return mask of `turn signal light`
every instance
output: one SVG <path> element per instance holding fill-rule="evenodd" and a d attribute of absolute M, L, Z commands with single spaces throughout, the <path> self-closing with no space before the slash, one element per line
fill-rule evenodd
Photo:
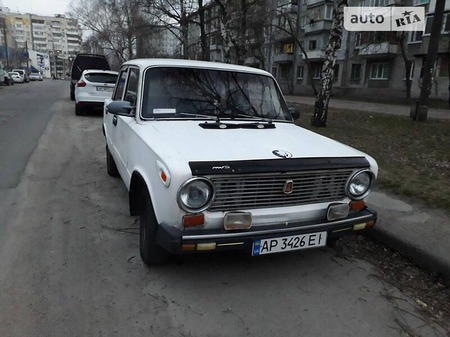
<path fill-rule="evenodd" d="M 204 224 L 204 215 L 202 212 L 201 214 L 185 215 L 183 217 L 183 223 L 184 227 L 188 227 L 199 226 Z"/>
<path fill-rule="evenodd" d="M 350 210 L 355 211 L 360 211 L 366 208 L 366 205 L 364 201 L 352 201 L 350 204 Z"/>

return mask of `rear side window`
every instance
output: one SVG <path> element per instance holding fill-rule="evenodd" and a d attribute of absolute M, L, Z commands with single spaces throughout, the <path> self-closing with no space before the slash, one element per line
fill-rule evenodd
<path fill-rule="evenodd" d="M 125 100 L 130 102 L 132 106 L 136 105 L 137 94 L 139 79 L 139 70 L 135 68 L 130 68 L 130 70 L 127 88 L 125 96 Z"/>
<path fill-rule="evenodd" d="M 119 79 L 116 85 L 116 89 L 113 98 L 113 100 L 121 100 L 122 98 L 125 87 L 126 80 L 128 71 L 128 69 L 126 68 L 122 70 L 119 75 Z"/>
<path fill-rule="evenodd" d="M 102 83 L 108 83 L 113 84 L 115 83 L 117 79 L 117 75 L 116 74 L 96 73 L 89 73 L 84 75 L 85 79 L 91 82 Z"/>

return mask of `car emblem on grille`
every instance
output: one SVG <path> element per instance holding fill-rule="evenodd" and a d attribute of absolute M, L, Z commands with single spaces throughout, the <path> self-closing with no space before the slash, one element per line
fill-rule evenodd
<path fill-rule="evenodd" d="M 272 151 L 273 154 L 279 157 L 284 158 L 291 158 L 292 156 L 292 154 L 290 152 L 282 150 L 276 150 Z"/>
<path fill-rule="evenodd" d="M 287 180 L 284 185 L 283 189 L 283 193 L 286 194 L 291 194 L 293 191 L 294 185 L 292 180 Z"/>

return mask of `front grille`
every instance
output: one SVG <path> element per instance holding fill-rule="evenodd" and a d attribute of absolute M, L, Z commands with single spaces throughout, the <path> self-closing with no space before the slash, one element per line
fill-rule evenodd
<path fill-rule="evenodd" d="M 216 196 L 214 201 L 209 208 L 210 211 L 227 211 L 239 209 L 250 209 L 289 206 L 336 201 L 346 198 L 345 189 L 345 185 L 348 179 L 355 170 L 349 169 L 343 170 L 307 171 L 306 172 L 258 174 L 218 176 L 213 176 L 209 177 L 215 186 Z M 284 187 L 287 180 L 293 180 L 293 192 L 289 194 L 284 194 Z"/>

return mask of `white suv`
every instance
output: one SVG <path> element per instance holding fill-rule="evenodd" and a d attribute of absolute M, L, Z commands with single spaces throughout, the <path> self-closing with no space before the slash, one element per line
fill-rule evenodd
<path fill-rule="evenodd" d="M 324 246 L 333 236 L 368 228 L 375 224 L 376 212 L 367 208 L 363 200 L 369 194 L 377 175 L 378 167 L 374 159 L 366 154 L 297 126 L 272 75 L 262 70 L 234 65 L 193 61 L 160 59 L 130 60 L 123 64 L 112 98 L 105 101 L 103 128 L 106 139 L 106 164 L 108 173 L 113 176 L 121 176 L 129 192 L 130 214 L 140 216 L 140 254 L 145 264 L 164 263 L 171 254 L 242 249 L 255 256 Z"/>
<path fill-rule="evenodd" d="M 102 108 L 104 103 L 105 99 L 110 98 L 114 89 L 118 74 L 116 71 L 102 70 L 96 70 L 92 69 L 83 71 L 80 79 L 75 86 L 75 115 L 81 115 L 89 108 L 96 108 L 94 107 Z"/>

